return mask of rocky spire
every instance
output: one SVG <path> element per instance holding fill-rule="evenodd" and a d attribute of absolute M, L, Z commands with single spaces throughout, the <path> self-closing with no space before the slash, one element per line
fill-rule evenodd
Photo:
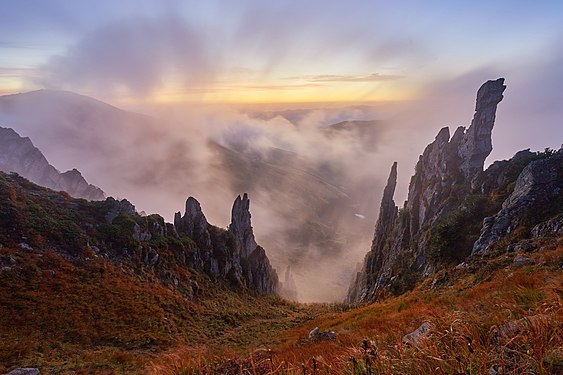
<path fill-rule="evenodd" d="M 356 274 L 356 278 L 348 290 L 346 301 L 353 302 L 369 298 L 374 285 L 377 274 L 382 267 L 388 255 L 384 248 L 387 241 L 388 241 L 396 220 L 398 209 L 393 199 L 396 186 L 397 176 L 397 162 L 394 162 L 391 169 L 384 191 L 380 207 L 379 216 L 375 228 L 375 232 L 371 250 L 366 256 L 362 270 Z"/>
<path fill-rule="evenodd" d="M 187 198 L 184 217 L 177 211 L 174 220 L 174 226 L 178 234 L 190 237 L 197 246 L 186 261 L 189 266 L 206 272 L 211 278 L 228 282 L 234 288 L 247 288 L 260 295 L 277 293 L 278 284 L 278 276 L 270 264 L 264 249 L 256 244 L 251 224 L 250 203 L 248 196 L 244 194 L 242 198 L 238 196 L 235 201 L 232 210 L 232 220 L 228 231 L 215 227 L 208 223 L 199 203 L 194 197 Z"/>
<path fill-rule="evenodd" d="M 374 237 L 372 245 L 372 249 L 378 249 L 377 254 L 380 254 L 371 266 L 377 269 L 382 260 L 381 257 L 384 243 L 388 238 L 395 222 L 397 215 L 398 209 L 393 199 L 396 186 L 397 176 L 397 162 L 394 162 L 391 169 L 384 191 L 380 207 L 379 216 L 376 224 Z"/>
<path fill-rule="evenodd" d="M 242 275 L 242 279 L 246 286 L 256 291 L 260 294 L 269 294 L 276 293 L 278 288 L 278 277 L 275 270 L 271 266 L 268 258 L 263 248 L 257 245 L 251 224 L 250 201 L 247 194 L 245 192 L 243 196 L 237 196 L 233 205 L 231 223 L 229 226 L 229 233 L 234 237 L 236 249 L 234 258 L 239 260 L 241 267 Z"/>
<path fill-rule="evenodd" d="M 207 249 L 211 248 L 211 241 L 209 231 L 208 229 L 209 225 L 204 214 L 203 213 L 199 202 L 194 197 L 189 197 L 186 201 L 184 217 L 180 212 L 176 212 L 174 219 L 174 225 L 178 233 L 186 235 L 195 241 L 198 246 L 203 249 Z"/>
<path fill-rule="evenodd" d="M 291 271 L 291 266 L 287 265 L 284 279 L 280 293 L 285 298 L 290 300 L 297 301 L 298 297 L 297 287 Z"/>
<path fill-rule="evenodd" d="M 475 113 L 470 126 L 464 136 L 459 148 L 459 155 L 462 161 L 460 167 L 466 179 L 470 179 L 474 176 L 476 172 L 481 172 L 486 158 L 492 150 L 491 132 L 495 121 L 497 105 L 503 100 L 503 93 L 506 88 L 503 77 L 496 80 L 490 80 L 483 84 L 477 93 Z"/>
<path fill-rule="evenodd" d="M 249 208 L 250 201 L 246 192 L 242 197 L 239 195 L 236 199 L 233 205 L 231 223 L 229 227 L 229 230 L 235 237 L 239 246 L 240 254 L 243 258 L 247 257 L 256 249 L 257 245 L 255 240 L 251 223 L 251 216 Z"/>
<path fill-rule="evenodd" d="M 457 128 L 452 138 L 447 127 L 441 129 L 432 143 L 427 146 L 418 161 L 409 186 L 408 197 L 400 216 L 393 200 L 397 177 L 396 162 L 392 168 L 388 181 L 384 191 L 371 249 L 366 256 L 362 270 L 357 275 L 349 290 L 347 298 L 349 302 L 364 301 L 376 298 L 380 292 L 391 291 L 398 294 L 412 287 L 418 278 L 435 272 L 439 262 L 432 253 L 429 244 L 433 229 L 442 218 L 457 207 L 463 199 L 471 190 L 472 181 L 478 173 L 482 172 L 484 160 L 492 150 L 491 136 L 497 105 L 503 98 L 502 94 L 505 88 L 503 77 L 496 80 L 485 82 L 477 92 L 476 111 L 470 127 L 466 132 L 464 127 Z"/>

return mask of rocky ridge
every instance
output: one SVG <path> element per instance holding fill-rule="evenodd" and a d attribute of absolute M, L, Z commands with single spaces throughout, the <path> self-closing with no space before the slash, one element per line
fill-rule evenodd
<path fill-rule="evenodd" d="M 191 197 L 187 199 L 185 214 L 176 213 L 174 224 L 168 223 L 159 215 L 140 215 L 129 201 L 124 199 L 120 201 L 110 197 L 103 201 L 88 201 L 72 198 L 65 194 L 35 185 L 19 175 L 0 173 L 0 246 L 18 247 L 33 252 L 53 251 L 68 260 L 79 265 L 93 258 L 103 258 L 113 263 L 155 276 L 166 285 L 171 285 L 191 298 L 197 297 L 202 278 L 231 289 L 250 291 L 255 295 L 277 294 L 278 278 L 263 248 L 257 245 L 252 249 L 243 249 L 242 244 L 249 244 L 248 237 L 254 239 L 250 219 L 248 196 L 236 198 L 231 226 L 241 228 L 246 237 L 239 237 L 237 232 L 228 231 L 214 226 L 208 223 L 198 201 Z"/>
<path fill-rule="evenodd" d="M 275 271 L 271 266 L 263 248 L 256 244 L 251 224 L 250 201 L 246 193 L 242 198 L 238 196 L 233 204 L 231 221 L 228 232 L 212 226 L 207 221 L 199 203 L 195 198 L 189 197 L 186 202 L 186 209 L 183 217 L 180 212 L 175 213 L 174 226 L 179 235 L 186 235 L 194 240 L 199 250 L 194 255 L 194 261 L 197 267 L 203 270 L 214 279 L 227 279 L 238 287 L 253 289 L 260 294 L 272 294 L 277 292 L 278 277 Z"/>
<path fill-rule="evenodd" d="M 559 210 L 563 207 L 563 148 L 562 148 L 552 156 L 545 159 L 530 162 L 519 175 L 512 193 L 502 204 L 502 208 L 496 215 L 485 218 L 479 239 L 475 243 L 472 250 L 472 255 L 482 255 L 487 253 L 493 244 L 512 232 L 525 221 L 534 222 L 533 216 L 539 211 L 544 215 L 550 211 Z M 563 215 L 558 217 L 536 225 L 532 230 L 532 237 L 562 236 Z"/>
<path fill-rule="evenodd" d="M 82 198 L 90 200 L 103 200 L 105 196 L 104 192 L 99 188 L 88 183 L 77 169 L 73 169 L 63 173 L 61 173 L 54 167 L 50 164 L 40 150 L 35 147 L 30 139 L 26 137 L 22 137 L 12 129 L 0 127 L 0 170 L 7 172 L 15 172 L 40 185 L 59 191 L 64 191 L 77 198 Z"/>
<path fill-rule="evenodd" d="M 409 186 L 408 199 L 400 210 L 394 205 L 393 196 L 396 184 L 397 166 L 393 165 L 384 193 L 371 249 L 366 256 L 362 267 L 351 284 L 346 300 L 350 302 L 370 301 L 391 293 L 399 294 L 413 287 L 418 280 L 435 273 L 442 268 L 462 262 L 469 256 L 486 255 L 499 243 L 513 243 L 505 251 L 530 250 L 536 246 L 525 241 L 518 245 L 523 237 L 561 237 L 563 176 L 563 150 L 539 152 L 521 151 L 508 161 L 497 161 L 483 171 L 484 161 L 492 150 L 491 135 L 498 103 L 503 99 L 504 78 L 482 84 L 477 94 L 475 115 L 469 128 L 459 127 L 450 139 L 448 127 L 441 129 L 433 142 L 426 147 L 418 162 Z"/>

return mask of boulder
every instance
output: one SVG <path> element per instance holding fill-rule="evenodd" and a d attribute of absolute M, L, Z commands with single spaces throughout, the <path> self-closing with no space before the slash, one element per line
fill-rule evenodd
<path fill-rule="evenodd" d="M 417 329 L 412 332 L 405 335 L 402 340 L 403 344 L 410 345 L 415 347 L 419 346 L 422 340 L 428 336 L 433 328 L 432 322 L 426 321 L 420 325 Z"/>
<path fill-rule="evenodd" d="M 516 255 L 516 256 L 513 261 L 513 265 L 518 267 L 521 266 L 532 265 L 536 263 L 534 259 L 520 255 Z"/>
<path fill-rule="evenodd" d="M 320 327 L 315 327 L 309 334 L 309 339 L 315 341 L 324 341 L 335 340 L 336 338 L 336 332 L 334 331 L 322 331 L 318 328 Z"/>
<path fill-rule="evenodd" d="M 549 207 L 561 203 L 561 198 L 563 191 L 563 148 L 549 158 L 534 161 L 524 168 L 518 177 L 513 191 L 503 203 L 502 208 L 497 214 L 484 220 L 480 236 L 473 246 L 472 255 L 483 254 L 487 253 L 494 243 L 514 230 L 528 219 Z M 533 228 L 533 233 L 537 236 L 548 232 L 559 233 L 562 219 L 559 217 Z"/>
<path fill-rule="evenodd" d="M 16 368 L 5 375 L 40 375 L 40 372 L 38 368 Z"/>

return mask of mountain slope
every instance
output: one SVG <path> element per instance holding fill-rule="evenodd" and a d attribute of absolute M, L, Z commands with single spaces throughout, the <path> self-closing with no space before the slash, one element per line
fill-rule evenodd
<path fill-rule="evenodd" d="M 62 358 L 76 348 L 93 350 L 96 346 L 107 350 L 140 350 L 147 347 L 165 347 L 173 344 L 205 342 L 225 335 L 228 327 L 237 327 L 247 321 L 257 319 L 269 320 L 291 312 L 293 308 L 273 297 L 264 300 L 257 296 L 274 294 L 277 289 L 277 275 L 270 265 L 264 250 L 254 243 L 254 249 L 242 247 L 245 239 L 253 236 L 250 222 L 249 201 L 246 196 L 235 201 L 232 226 L 243 231 L 227 231 L 207 224 L 211 237 L 209 248 L 199 247 L 186 233 L 183 226 L 177 229 L 157 215 L 140 216 L 128 201 L 108 198 L 104 201 L 87 201 L 38 186 L 17 175 L 0 172 L 0 301 L 2 308 L 0 320 L 0 361 L 6 365 L 25 358 L 37 358 L 52 351 Z M 202 258 L 218 266 L 220 273 L 203 267 Z"/>
<path fill-rule="evenodd" d="M 103 200 L 105 196 L 104 192 L 99 188 L 93 185 L 87 183 L 78 170 L 74 169 L 61 173 L 54 167 L 50 165 L 40 150 L 35 147 L 29 138 L 21 138 L 13 129 L 0 127 L 0 170 L 6 172 L 15 172 L 40 185 L 56 190 L 62 190 L 77 198 L 83 198 L 91 200 Z"/>

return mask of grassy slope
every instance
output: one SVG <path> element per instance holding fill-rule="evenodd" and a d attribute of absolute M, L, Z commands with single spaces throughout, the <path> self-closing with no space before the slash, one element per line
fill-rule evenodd
<path fill-rule="evenodd" d="M 199 346 L 211 346 L 228 345 L 232 347 L 254 343 L 265 328 L 273 333 L 288 328 L 306 317 L 304 310 L 276 297 L 259 298 L 230 291 L 206 287 L 199 299 L 191 301 L 177 291 L 146 275 L 139 275 L 130 270 L 100 259 L 92 259 L 79 266 L 69 262 L 52 252 L 30 252 L 3 247 L 0 251 L 0 260 L 15 259 L 10 269 L 0 270 L 0 305 L 2 309 L 0 316 L 0 373 L 17 366 L 38 366 L 45 370 L 80 370 L 84 373 L 101 372 L 120 372 L 129 373 L 141 371 L 156 354 L 180 345 Z"/>
<path fill-rule="evenodd" d="M 437 289 L 430 286 L 431 280 L 427 280 L 410 293 L 373 304 L 354 308 L 342 305 L 324 306 L 314 305 L 308 307 L 313 319 L 277 335 L 280 343 L 270 346 L 271 352 L 256 352 L 251 356 L 236 357 L 210 350 L 197 351 L 184 348 L 153 363 L 151 372 L 155 374 L 180 374 L 221 373 L 230 368 L 234 373 L 246 367 L 250 373 L 297 374 L 309 373 L 330 374 L 466 374 L 487 374 L 492 366 L 502 367 L 505 373 L 526 373 L 553 374 L 563 370 L 563 346 L 561 318 L 563 314 L 561 303 L 563 279 L 559 266 L 563 263 L 563 248 L 560 239 L 545 244 L 549 250 L 533 254 L 536 265 L 518 267 L 512 264 L 513 255 L 502 256 L 485 263 L 477 259 L 465 269 L 447 271 L 451 280 Z M 416 348 L 401 343 L 403 335 L 414 330 L 426 320 L 435 325 L 430 335 Z M 313 342 L 307 339 L 308 332 L 316 326 L 337 331 L 337 341 Z M 530 318 L 517 329 L 498 336 L 498 328 L 522 318 Z M 362 348 L 364 340 L 368 340 L 370 348 Z M 247 347 L 247 352 L 259 347 L 255 345 Z"/>
<path fill-rule="evenodd" d="M 491 365 L 500 365 L 519 373 L 528 369 L 540 373 L 554 373 L 556 364 L 562 364 L 561 314 L 563 248 L 559 240 L 546 243 L 547 250 L 533 254 L 536 265 L 517 267 L 512 264 L 513 254 L 491 259 L 486 265 L 476 260 L 465 269 L 448 271 L 450 279 L 438 289 L 430 288 L 430 279 L 408 294 L 366 306 L 326 305 L 295 305 L 273 297 L 261 298 L 210 288 L 199 299 L 192 301 L 159 281 L 98 258 L 91 259 L 78 266 L 51 252 L 31 252 L 6 247 L 0 248 L 0 257 L 5 265 L 9 256 L 16 261 L 0 273 L 0 373 L 18 366 L 39 366 L 43 373 L 73 371 L 80 373 L 146 373 L 161 374 L 220 373 L 230 369 L 234 374 L 244 366 L 257 373 L 303 373 L 303 365 L 310 374 L 316 361 L 317 373 L 349 374 L 366 372 L 368 367 L 375 373 L 452 373 L 468 371 L 473 374 L 486 373 Z M 528 329 L 494 340 L 494 326 L 543 313 L 546 318 Z M 429 338 L 417 349 L 401 344 L 401 337 L 428 319 L 436 326 Z M 338 331 L 337 341 L 313 342 L 307 340 L 308 332 L 315 326 Z M 376 355 L 361 348 L 363 339 L 372 340 L 377 349 Z M 254 351 L 266 347 L 272 351 Z"/>

